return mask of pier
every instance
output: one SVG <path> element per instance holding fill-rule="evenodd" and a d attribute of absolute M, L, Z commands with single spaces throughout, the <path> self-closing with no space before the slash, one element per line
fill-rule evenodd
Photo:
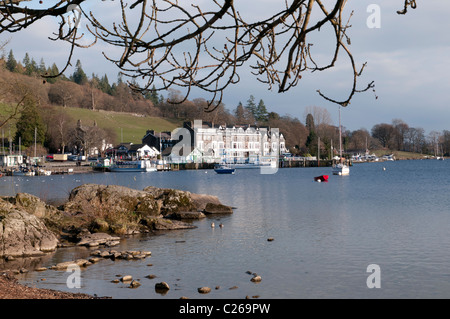
<path fill-rule="evenodd" d="M 47 162 L 37 167 L 31 168 L 37 172 L 40 170 L 51 172 L 50 175 L 72 174 L 80 173 L 103 172 L 107 172 L 110 170 L 106 167 L 103 168 L 93 165 L 93 162 Z M 278 168 L 321 167 L 331 167 L 336 164 L 336 160 L 322 160 L 318 161 L 314 159 L 301 158 L 289 159 L 283 158 L 285 159 L 279 159 Z M 157 164 L 157 171 L 169 171 L 192 170 L 214 169 L 214 168 L 217 163 L 196 163 L 193 162 L 189 163 L 173 163 Z M 8 167 L 1 170 L 3 175 L 14 175 L 15 168 Z M 352 166 L 352 161 L 346 161 L 347 165 Z M 36 173 L 36 175 L 45 175 Z"/>

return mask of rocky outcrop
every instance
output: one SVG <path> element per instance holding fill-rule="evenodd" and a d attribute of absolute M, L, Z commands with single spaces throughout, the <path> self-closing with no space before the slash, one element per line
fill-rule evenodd
<path fill-rule="evenodd" d="M 197 227 L 189 220 L 205 218 L 205 214 L 228 214 L 234 212 L 231 207 L 223 205 L 216 196 L 200 194 L 193 194 L 187 191 L 164 188 L 147 187 L 143 190 L 137 190 L 122 186 L 112 185 L 84 184 L 73 189 L 67 202 L 59 208 L 46 204 L 37 197 L 29 194 L 19 193 L 13 197 L 0 197 L 0 257 L 36 256 L 55 250 L 58 246 L 63 247 L 68 244 L 76 244 L 91 247 L 102 245 L 107 246 L 114 246 L 119 243 L 120 237 L 114 237 L 110 234 L 123 235 L 160 230 L 188 229 Z"/>
<path fill-rule="evenodd" d="M 196 211 L 197 208 L 192 198 L 192 194 L 190 192 L 173 189 L 162 188 L 158 188 L 153 186 L 145 187 L 144 191 L 152 196 L 155 200 L 159 202 L 161 206 L 160 212 L 164 216 L 170 215 L 170 214 L 182 211 Z"/>
<path fill-rule="evenodd" d="M 0 198 L 0 256 L 11 256 L 15 257 L 36 256 L 44 254 L 46 252 L 53 251 L 57 248 L 58 240 L 54 233 L 48 229 L 42 220 L 22 209 L 22 208 Z"/>
<path fill-rule="evenodd" d="M 195 228 L 193 224 L 179 220 L 205 218 L 204 213 L 232 213 L 232 208 L 221 204 L 218 198 L 214 196 L 199 194 L 193 194 L 187 191 L 149 186 L 140 191 L 121 186 L 111 185 L 84 184 L 72 190 L 68 201 L 62 208 L 65 212 L 75 215 L 89 215 L 91 219 L 88 227 L 91 232 L 107 232 L 120 235 L 129 234 L 151 230 L 167 230 Z"/>
<path fill-rule="evenodd" d="M 97 216 L 107 217 L 109 215 L 125 214 L 135 212 L 147 216 L 158 216 L 160 213 L 160 208 L 157 202 L 153 196 L 147 192 L 116 185 L 84 184 L 73 189 L 70 194 L 68 202 L 62 206 L 64 211 L 75 211 L 83 213 L 91 213 Z"/>

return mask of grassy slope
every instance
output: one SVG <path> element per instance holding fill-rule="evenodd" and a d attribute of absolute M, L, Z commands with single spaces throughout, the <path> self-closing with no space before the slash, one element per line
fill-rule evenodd
<path fill-rule="evenodd" d="M 135 144 L 139 144 L 149 128 L 157 132 L 164 131 L 172 131 L 176 128 L 181 127 L 183 122 L 156 117 L 139 117 L 129 113 L 124 113 L 104 111 L 93 111 L 88 109 L 76 108 L 70 108 L 68 107 L 64 109 L 71 117 L 74 121 L 81 120 L 82 124 L 90 126 L 96 121 L 97 125 L 102 128 L 114 128 L 116 133 L 117 139 L 116 143 L 121 143 L 121 137 L 123 134 L 123 142 L 131 142 Z M 16 130 L 15 125 L 16 121 L 14 118 L 3 127 L 3 131 L 5 138 L 8 138 L 10 132 L 13 139 Z M 11 106 L 4 103 L 0 103 L 0 117 L 3 118 L 7 115 L 11 108 Z"/>
<path fill-rule="evenodd" d="M 100 128 L 114 128 L 117 135 L 117 143 L 121 143 L 121 132 L 123 135 L 123 142 L 131 142 L 138 145 L 148 129 L 152 129 L 157 132 L 162 131 L 171 131 L 176 128 L 181 126 L 182 123 L 162 118 L 154 117 L 139 117 L 128 113 L 124 113 L 104 111 L 93 111 L 88 109 L 76 108 L 65 108 L 66 112 L 76 121 L 80 118 L 82 124 L 90 126 L 95 120 Z"/>
<path fill-rule="evenodd" d="M 409 152 L 400 151 L 382 150 L 374 150 L 373 153 L 375 153 L 377 157 L 382 157 L 383 155 L 387 155 L 394 154 L 395 159 L 423 159 L 428 155 L 426 154 L 415 153 Z"/>

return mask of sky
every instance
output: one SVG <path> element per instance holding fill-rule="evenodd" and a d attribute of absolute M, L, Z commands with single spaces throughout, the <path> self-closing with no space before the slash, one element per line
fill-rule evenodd
<path fill-rule="evenodd" d="M 353 12 L 348 33 L 351 38 L 350 48 L 358 66 L 368 62 L 358 84 L 361 89 L 370 82 L 374 80 L 377 99 L 372 91 L 357 94 L 348 107 L 342 109 L 342 125 L 351 131 L 363 128 L 370 130 L 376 123 L 391 123 L 393 119 L 401 119 L 411 127 L 422 127 L 426 133 L 434 131 L 450 130 L 450 22 L 447 16 L 450 11 L 450 0 L 435 0 L 417 1 L 417 10 L 411 10 L 405 15 L 399 15 L 395 12 L 403 8 L 403 0 L 349 0 L 346 7 L 347 13 Z M 335 98 L 346 97 L 352 82 L 347 56 L 341 55 L 338 65 L 330 71 L 305 75 L 298 85 L 285 93 L 278 93 L 276 89 L 270 90 L 248 72 L 242 71 L 239 84 L 226 88 L 223 101 L 227 109 L 234 110 L 240 101 L 244 104 L 252 94 L 258 102 L 261 98 L 269 110 L 280 114 L 296 117 L 304 123 L 307 107 L 317 106 L 327 109 L 331 114 L 334 124 L 338 124 L 338 106 L 321 98 L 315 90 L 319 90 Z M 46 19 L 19 33 L 0 35 L 0 40 L 10 39 L 6 51 L 12 49 L 17 60 L 22 60 L 26 52 L 38 62 L 43 58 L 46 63 L 55 62 L 61 70 L 64 65 L 69 52 L 69 45 L 65 43 L 55 42 L 48 39 L 56 29 L 56 21 Z M 77 48 L 74 54 L 74 66 L 76 59 L 80 60 L 86 73 L 107 74 L 111 82 L 116 82 L 119 70 L 102 56 L 102 51 L 113 55 L 121 52 L 102 43 L 98 43 L 92 47 L 85 49 Z M 258 6 L 254 6 L 255 0 L 240 0 L 239 10 L 255 19 L 267 16 L 267 12 L 272 12 L 285 0 L 258 0 Z M 105 1 L 89 1 L 89 7 L 83 9 L 99 13 L 99 6 L 103 6 L 101 11 L 110 19 L 120 13 Z M 317 56 L 325 59 L 330 57 L 329 47 L 320 42 L 320 36 L 327 38 L 326 29 L 320 34 L 314 49 Z M 379 11 L 378 27 L 373 28 L 369 27 L 376 12 L 367 10 L 374 4 Z M 211 95 L 196 90 L 191 94 L 190 99 L 201 97 L 208 99 Z M 203 0 L 195 2 L 200 5 L 208 1 Z M 74 72 L 72 67 L 66 74 Z"/>

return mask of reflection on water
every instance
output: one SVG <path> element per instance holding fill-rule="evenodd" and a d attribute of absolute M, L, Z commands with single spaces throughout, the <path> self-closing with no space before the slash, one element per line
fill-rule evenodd
<path fill-rule="evenodd" d="M 84 183 L 115 184 L 140 189 L 150 185 L 180 189 L 219 196 L 223 203 L 236 207 L 234 215 L 208 218 L 194 222 L 196 229 L 167 232 L 157 236 L 148 235 L 126 238 L 116 250 L 150 250 L 153 256 L 139 261 L 119 261 L 103 260 L 82 271 L 82 292 L 119 298 L 178 298 L 182 296 L 193 298 L 243 298 L 248 295 L 265 298 L 450 298 L 449 261 L 450 200 L 448 196 L 449 182 L 445 173 L 450 167 L 448 161 L 435 161 L 429 160 L 363 164 L 352 167 L 350 176 L 331 176 L 328 183 L 314 183 L 312 177 L 332 172 L 330 168 L 303 168 L 281 169 L 274 175 L 260 175 L 258 170 L 238 170 L 235 175 L 216 175 L 212 170 L 144 173 L 111 173 L 37 177 L 29 178 L 7 177 L 1 180 L 0 192 L 9 195 L 19 192 L 28 192 L 47 200 L 65 200 L 71 189 Z M 41 273 L 33 272 L 22 275 L 21 280 L 36 286 L 65 290 L 68 273 L 49 270 Z M 45 266 L 90 255 L 88 248 L 59 250 L 44 261 Z M 381 289 L 368 289 L 365 282 L 369 274 L 366 270 L 369 264 L 378 264 L 381 269 Z M 122 283 L 110 283 L 116 276 L 130 274 L 143 285 L 132 290 Z M 165 296 L 155 291 L 154 284 L 163 280 L 172 287 Z M 263 278 L 259 284 L 253 283 L 247 271 L 258 273 Z M 211 286 L 212 292 L 204 296 L 197 293 L 197 287 Z M 224 224 L 223 228 L 210 228 L 211 221 Z M 145 277 L 151 274 L 157 277 L 151 280 Z"/>

